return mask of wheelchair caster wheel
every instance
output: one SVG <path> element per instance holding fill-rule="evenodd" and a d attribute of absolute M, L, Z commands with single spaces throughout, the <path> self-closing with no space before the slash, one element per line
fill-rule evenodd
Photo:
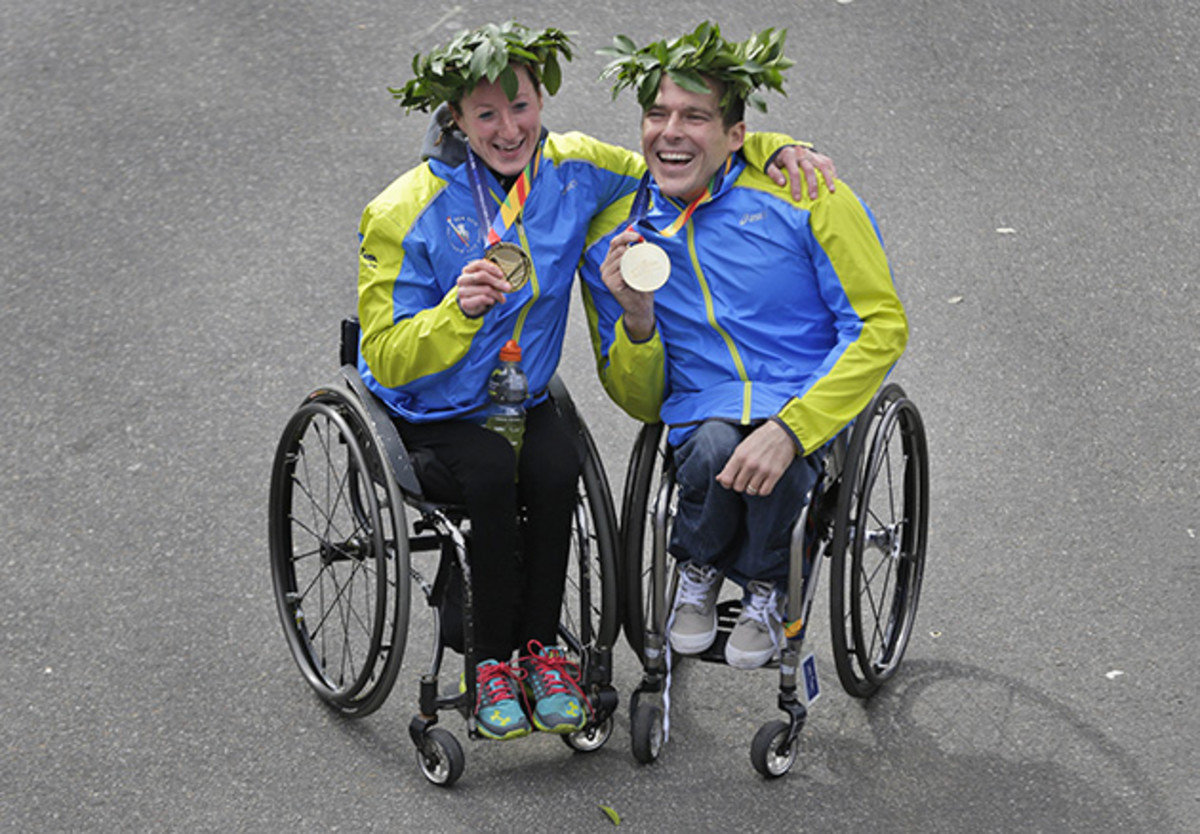
<path fill-rule="evenodd" d="M 638 763 L 649 764 L 656 760 L 661 750 L 664 738 L 663 715 L 662 708 L 655 704 L 646 704 L 638 703 L 631 714 L 631 737 L 633 754 Z"/>
<path fill-rule="evenodd" d="M 447 730 L 434 727 L 426 732 L 417 751 L 417 761 L 422 773 L 431 783 L 444 787 L 451 787 L 462 774 L 465 766 L 465 757 L 461 746 L 457 739 Z"/>
<path fill-rule="evenodd" d="M 564 743 L 573 750 L 586 753 L 595 751 L 604 745 L 612 734 L 614 718 L 610 716 L 599 724 L 584 729 L 579 731 L 561 736 Z"/>
<path fill-rule="evenodd" d="M 752 741 L 750 753 L 754 768 L 766 778 L 776 778 L 786 774 L 794 763 L 798 755 L 799 741 L 797 737 L 788 744 L 789 726 L 788 722 L 780 720 L 767 723 L 760 728 Z"/>

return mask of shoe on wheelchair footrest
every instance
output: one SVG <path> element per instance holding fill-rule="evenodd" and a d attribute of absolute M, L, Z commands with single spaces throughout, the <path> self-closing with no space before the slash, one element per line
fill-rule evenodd
<path fill-rule="evenodd" d="M 477 664 L 476 704 L 475 716 L 478 732 L 485 737 L 498 740 L 507 740 L 527 735 L 531 732 L 530 724 L 516 695 L 518 685 L 511 665 L 493 660 L 486 660 Z"/>
<path fill-rule="evenodd" d="M 770 583 L 753 581 L 747 587 L 747 599 L 725 647 L 725 656 L 727 664 L 739 669 L 752 669 L 760 667 L 777 656 L 783 641 L 783 613 L 787 596 Z"/>
<path fill-rule="evenodd" d="M 697 565 L 688 562 L 680 566 L 678 587 L 669 624 L 669 638 L 672 649 L 681 654 L 698 654 L 704 652 L 712 645 L 717 633 L 717 619 L 716 606 L 722 578 L 721 573 L 713 567 Z"/>
<path fill-rule="evenodd" d="M 715 638 L 710 646 L 695 656 L 699 660 L 711 663 L 726 664 L 725 648 L 731 633 L 742 610 L 743 604 L 742 599 L 728 599 L 718 602 L 715 608 L 716 633 Z"/>
<path fill-rule="evenodd" d="M 518 660 L 524 672 L 525 687 L 533 703 L 531 713 L 534 726 L 540 731 L 561 734 L 577 732 L 586 726 L 591 708 L 577 681 L 579 676 L 578 666 L 567 658 L 567 652 L 559 646 L 544 646 L 535 640 L 528 644 L 529 655 Z"/>

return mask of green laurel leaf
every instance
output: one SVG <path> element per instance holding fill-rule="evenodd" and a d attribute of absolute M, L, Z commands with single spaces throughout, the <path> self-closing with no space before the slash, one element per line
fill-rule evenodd
<path fill-rule="evenodd" d="M 724 88 L 720 103 L 722 109 L 735 99 L 740 99 L 765 112 L 766 102 L 759 91 L 764 88 L 784 94 L 782 72 L 795 64 L 782 54 L 787 30 L 768 28 L 742 42 L 730 42 L 724 39 L 717 24 L 704 20 L 693 32 L 674 39 L 654 41 L 640 48 L 626 35 L 615 35 L 612 46 L 598 49 L 596 53 L 610 59 L 599 74 L 601 79 L 613 78 L 613 99 L 622 89 L 632 88 L 644 110 L 653 104 L 664 73 L 684 89 L 694 92 L 708 92 L 707 77 L 720 82 Z"/>

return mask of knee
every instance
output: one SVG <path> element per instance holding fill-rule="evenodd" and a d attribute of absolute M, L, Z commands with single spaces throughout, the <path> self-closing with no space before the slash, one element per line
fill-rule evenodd
<path fill-rule="evenodd" d="M 721 421 L 711 420 L 703 422 L 684 443 L 676 455 L 677 477 L 681 483 L 707 484 L 722 470 L 735 449 L 742 439 L 742 434 L 738 426 Z"/>
<path fill-rule="evenodd" d="M 555 427 L 543 428 L 539 426 L 533 431 L 528 431 L 520 461 L 522 485 L 543 491 L 564 491 L 574 495 L 574 486 L 580 475 L 582 464 L 580 451 L 573 437 Z"/>
<path fill-rule="evenodd" d="M 463 478 L 465 490 L 472 495 L 486 497 L 499 497 L 514 490 L 517 459 L 513 448 L 507 439 L 495 432 L 487 431 L 474 451 L 475 455 L 469 466 L 469 470 Z"/>

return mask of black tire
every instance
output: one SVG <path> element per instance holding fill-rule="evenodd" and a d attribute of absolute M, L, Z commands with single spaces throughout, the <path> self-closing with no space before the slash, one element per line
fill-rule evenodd
<path fill-rule="evenodd" d="M 566 745 L 577 752 L 588 753 L 600 749 L 610 738 L 613 730 L 614 722 L 614 716 L 610 715 L 598 724 L 580 731 L 560 736 Z"/>
<path fill-rule="evenodd" d="M 853 697 L 867 698 L 897 671 L 910 637 L 918 603 L 924 567 L 928 508 L 928 460 L 925 432 L 919 412 L 897 384 L 889 383 L 879 391 L 869 407 L 856 421 L 844 467 L 834 525 L 831 566 L 831 630 L 835 663 L 842 686 Z"/>
<path fill-rule="evenodd" d="M 583 449 L 583 468 L 578 484 L 578 500 L 575 512 L 559 633 L 563 643 L 579 657 L 608 654 L 617 640 L 621 626 L 620 573 L 616 516 L 605 472 L 593 440 L 586 426 L 580 421 L 579 434 Z"/>
<path fill-rule="evenodd" d="M 652 613 L 651 607 L 654 524 L 653 518 L 664 479 L 668 480 L 668 488 L 674 484 L 668 463 L 665 426 L 659 423 L 642 425 L 629 460 L 622 505 L 621 534 L 624 562 L 622 573 L 624 580 L 624 630 L 627 642 L 644 665 L 645 632 Z M 662 621 L 654 624 L 656 633 L 664 632 L 667 601 L 671 598 L 670 581 L 664 581 L 663 593 Z M 669 523 L 674 492 L 671 487 L 667 494 L 668 507 L 662 508 Z M 668 570 L 663 576 L 671 576 Z"/>
<path fill-rule="evenodd" d="M 750 754 L 752 763 L 756 771 L 768 778 L 777 778 L 787 773 L 797 758 L 799 746 L 798 738 L 793 740 L 790 745 L 786 744 L 790 725 L 786 721 L 776 720 L 763 725 L 756 733 L 751 745 Z"/>
<path fill-rule="evenodd" d="M 409 608 L 408 549 L 403 507 L 394 481 L 377 451 L 379 447 L 354 396 L 342 388 L 332 387 L 315 390 L 288 421 L 278 446 L 273 467 L 269 511 L 269 533 L 273 584 L 278 611 L 292 655 L 309 685 L 334 709 L 346 716 L 365 716 L 379 707 L 390 692 L 403 658 Z"/>
<path fill-rule="evenodd" d="M 653 763 L 661 751 L 664 739 L 663 710 L 658 704 L 638 702 L 631 714 L 631 737 L 632 751 L 636 760 L 643 764 Z"/>
<path fill-rule="evenodd" d="M 441 787 L 449 788 L 460 778 L 465 768 L 465 756 L 462 747 L 453 734 L 440 727 L 433 727 L 426 732 L 422 744 L 416 752 L 418 766 L 427 780 Z"/>

